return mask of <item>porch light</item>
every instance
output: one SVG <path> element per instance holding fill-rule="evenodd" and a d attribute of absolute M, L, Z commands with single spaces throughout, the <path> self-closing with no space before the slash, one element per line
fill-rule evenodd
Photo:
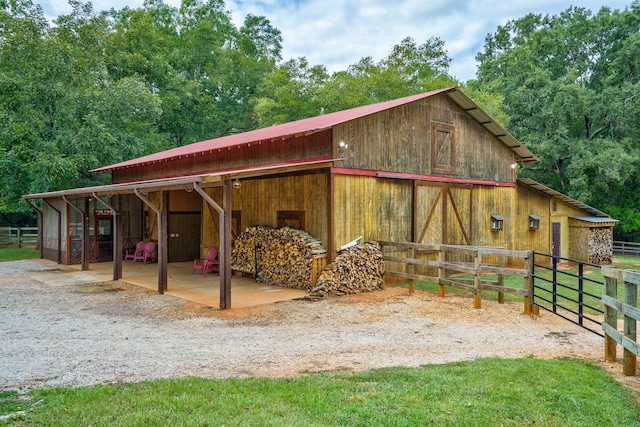
<path fill-rule="evenodd" d="M 232 183 L 234 189 L 240 189 L 242 185 L 240 181 L 238 180 L 240 179 L 236 179 L 233 183 L 233 185 Z"/>

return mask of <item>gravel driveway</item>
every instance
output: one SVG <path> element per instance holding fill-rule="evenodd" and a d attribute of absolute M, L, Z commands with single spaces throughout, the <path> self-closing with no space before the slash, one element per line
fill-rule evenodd
<path fill-rule="evenodd" d="M 474 310 L 472 297 L 447 295 L 444 299 L 429 291 L 408 295 L 406 289 L 391 288 L 358 296 L 289 301 L 250 308 L 221 311 L 214 308 L 197 306 L 169 295 L 159 295 L 137 286 L 116 282 L 88 285 L 50 286 L 31 278 L 39 272 L 66 268 L 48 261 L 31 260 L 0 263 L 0 390 L 62 385 L 74 386 L 188 376 L 219 377 L 270 376 L 294 376 L 305 372 L 339 369 L 361 370 L 389 366 L 415 366 L 495 356 L 508 358 L 529 356 L 542 357 L 570 356 L 599 362 L 603 355 L 603 339 L 553 315 L 523 316 L 521 303 L 499 305 L 493 301 L 483 301 L 483 309 Z"/>

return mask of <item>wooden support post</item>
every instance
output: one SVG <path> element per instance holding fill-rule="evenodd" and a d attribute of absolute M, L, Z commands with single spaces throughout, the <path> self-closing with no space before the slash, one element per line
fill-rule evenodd
<path fill-rule="evenodd" d="M 167 291 L 167 260 L 168 250 L 167 246 L 168 242 L 167 236 L 168 228 L 167 220 L 168 210 L 168 192 L 161 192 L 161 206 L 159 207 L 155 206 L 149 199 L 136 188 L 134 191 L 135 195 L 147 205 L 151 209 L 157 214 L 158 238 L 158 246 L 157 250 L 158 254 L 158 293 L 162 295 L 166 289 Z"/>
<path fill-rule="evenodd" d="M 626 348 L 624 348 L 623 355 L 623 372 L 625 376 L 636 376 L 636 354 Z M 625 303 L 633 307 L 637 307 L 637 284 L 625 281 Z M 636 320 L 625 313 L 624 318 L 624 336 L 636 343 Z"/>
<path fill-rule="evenodd" d="M 157 250 L 158 254 L 158 293 L 162 294 L 168 289 L 168 216 L 169 210 L 168 206 L 169 198 L 169 191 L 161 191 L 161 201 L 160 214 L 158 220 L 158 246 Z"/>
<path fill-rule="evenodd" d="M 605 332 L 605 360 L 610 361 L 617 361 L 617 344 L 614 338 L 609 335 Z M 617 331 L 617 310 L 609 305 L 605 304 L 605 323 Z M 617 299 L 617 279 L 605 276 L 605 294 L 613 299 Z"/>
<path fill-rule="evenodd" d="M 504 274 L 500 273 L 499 272 L 498 277 L 497 285 L 501 287 L 504 287 Z M 505 261 L 504 254 L 503 256 L 502 254 L 498 256 L 498 263 L 500 268 L 504 268 L 505 266 Z M 503 292 L 498 292 L 498 303 L 500 304 L 504 304 L 505 302 L 505 293 Z"/>
<path fill-rule="evenodd" d="M 220 300 L 220 309 L 230 308 L 231 270 L 231 254 L 230 243 L 231 239 L 230 228 L 230 223 L 228 228 L 225 214 L 226 210 L 221 207 L 202 189 L 198 183 L 193 183 L 194 189 L 198 192 L 208 205 L 215 209 L 219 216 L 219 251 L 220 269 L 219 278 Z M 229 221 L 231 217 L 230 195 L 223 194 L 223 207 L 228 203 Z M 226 241 L 229 241 L 229 249 L 227 249 Z"/>
<path fill-rule="evenodd" d="M 230 179 L 224 180 L 223 195 L 224 225 L 224 243 L 221 242 L 221 248 L 223 255 L 220 265 L 221 284 L 220 295 L 220 309 L 231 308 L 231 283 L 230 279 L 231 275 L 231 241 L 232 197 L 232 183 Z"/>
<path fill-rule="evenodd" d="M 476 271 L 474 277 L 474 308 L 478 309 L 482 308 L 481 293 L 481 270 L 480 266 L 482 261 L 482 253 L 479 251 L 477 251 L 474 257 L 474 266 Z"/>
<path fill-rule="evenodd" d="M 533 252 L 529 251 L 527 258 L 525 260 L 526 265 L 526 269 L 528 273 L 524 278 L 524 287 L 527 291 L 527 293 L 524 297 L 524 314 L 531 315 L 533 311 L 533 291 L 534 293 L 533 285 L 534 261 L 533 256 Z"/>

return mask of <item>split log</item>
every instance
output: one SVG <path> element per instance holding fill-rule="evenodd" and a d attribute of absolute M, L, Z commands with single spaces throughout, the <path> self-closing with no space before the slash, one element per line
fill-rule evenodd
<path fill-rule="evenodd" d="M 326 257 L 326 250 L 318 239 L 304 231 L 286 227 L 275 229 L 264 226 L 248 228 L 236 238 L 233 244 L 232 253 L 232 270 L 252 274 L 258 282 L 287 287 L 308 290 L 315 286 L 314 280 L 318 275 L 317 269 L 320 264 L 319 260 Z"/>
<path fill-rule="evenodd" d="M 609 228 L 594 228 L 589 229 L 589 236 L 588 240 L 589 244 L 589 258 L 588 262 L 595 264 L 609 264 L 612 262 L 613 254 L 613 243 L 612 230 Z"/>
<path fill-rule="evenodd" d="M 384 263 L 382 251 L 379 245 L 374 242 L 367 242 L 341 251 L 331 264 L 327 265 L 321 273 L 317 285 L 311 292 L 315 294 L 343 295 L 378 290 L 384 287 L 383 281 Z"/>

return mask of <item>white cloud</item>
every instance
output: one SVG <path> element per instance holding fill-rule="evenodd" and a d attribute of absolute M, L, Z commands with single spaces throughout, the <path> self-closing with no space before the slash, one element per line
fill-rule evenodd
<path fill-rule="evenodd" d="M 563 0 L 525 0 L 513 1 L 493 0 L 469 0 L 465 1 L 435 0 L 427 2 L 419 0 L 226 0 L 226 9 L 231 12 L 235 25 L 240 26 L 248 13 L 266 16 L 283 34 L 283 58 L 287 59 L 305 56 L 311 64 L 323 64 L 331 71 L 341 70 L 367 56 L 379 60 L 386 56 L 396 44 L 406 37 L 411 37 L 419 44 L 434 36 L 443 40 L 452 62 L 449 72 L 462 81 L 474 78 L 476 70 L 475 55 L 482 48 L 486 34 L 496 31 L 497 26 L 530 13 L 557 14 L 571 6 L 572 2 Z M 127 6 L 134 8 L 142 6 L 143 0 L 94 0 L 94 10 L 118 9 Z M 71 7 L 63 0 L 44 0 L 40 2 L 48 16 L 52 17 L 69 12 Z M 602 1 L 586 0 L 579 5 L 595 13 L 603 6 Z M 614 9 L 624 9 L 632 0 L 607 0 L 607 6 Z M 181 0 L 165 0 L 166 4 L 178 7 Z"/>

